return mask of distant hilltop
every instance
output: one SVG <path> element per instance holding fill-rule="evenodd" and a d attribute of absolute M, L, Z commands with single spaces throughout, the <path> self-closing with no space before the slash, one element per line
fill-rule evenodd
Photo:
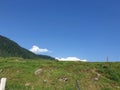
<path fill-rule="evenodd" d="M 15 42 L 4 36 L 0 35 L 0 57 L 20 57 L 26 59 L 46 59 L 55 60 L 55 58 L 51 57 L 52 56 L 42 55 L 37 55 L 22 47 Z"/>

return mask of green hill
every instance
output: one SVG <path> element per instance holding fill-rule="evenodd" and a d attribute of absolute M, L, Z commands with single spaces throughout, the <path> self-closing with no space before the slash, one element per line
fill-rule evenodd
<path fill-rule="evenodd" d="M 21 57 L 25 59 L 32 59 L 36 58 L 47 59 L 52 59 L 52 60 L 55 58 L 45 55 L 37 55 L 31 52 L 24 48 L 23 48 L 20 46 L 15 42 L 5 37 L 0 35 L 0 57 Z"/>
<path fill-rule="evenodd" d="M 80 90 L 120 90 L 120 62 L 112 62 L 108 63 L 100 62 L 97 63 L 93 62 L 65 62 L 45 60 L 24 60 L 20 58 L 0 58 L 0 77 L 6 77 L 7 79 L 7 81 L 6 90 L 79 90 L 78 87 L 80 87 Z"/>

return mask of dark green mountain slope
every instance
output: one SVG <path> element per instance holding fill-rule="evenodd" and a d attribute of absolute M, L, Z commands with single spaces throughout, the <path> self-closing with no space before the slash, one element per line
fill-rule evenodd
<path fill-rule="evenodd" d="M 55 58 L 45 55 L 37 55 L 31 52 L 24 48 L 23 48 L 20 46 L 15 42 L 5 37 L 0 35 L 0 57 L 21 57 L 25 59 L 35 59 L 39 58 L 44 59 L 53 59 Z"/>

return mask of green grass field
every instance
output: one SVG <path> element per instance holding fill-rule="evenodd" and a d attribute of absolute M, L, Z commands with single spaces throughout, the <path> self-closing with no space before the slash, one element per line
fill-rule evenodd
<path fill-rule="evenodd" d="M 108 63 L 98 62 L 64 62 L 45 60 L 24 60 L 20 58 L 0 58 L 0 78 L 5 77 L 7 78 L 6 89 L 7 90 L 78 90 L 78 85 L 80 88 L 80 90 L 120 90 L 120 62 L 112 62 Z M 41 69 L 41 70 L 36 76 L 35 71 L 39 69 Z M 77 81 L 79 83 L 76 83 L 76 79 Z"/>

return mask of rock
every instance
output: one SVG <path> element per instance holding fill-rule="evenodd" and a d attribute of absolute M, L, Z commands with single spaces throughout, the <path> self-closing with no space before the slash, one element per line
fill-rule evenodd
<path fill-rule="evenodd" d="M 43 80 L 44 83 L 47 83 L 47 80 Z"/>
<path fill-rule="evenodd" d="M 98 81 L 100 79 L 96 77 L 95 76 L 94 81 Z"/>
<path fill-rule="evenodd" d="M 26 82 L 25 85 L 26 87 L 30 86 L 30 82 Z"/>
<path fill-rule="evenodd" d="M 68 81 L 68 78 L 64 78 L 64 81 Z"/>
<path fill-rule="evenodd" d="M 34 71 L 35 75 L 39 75 L 43 70 L 41 69 L 36 70 L 35 73 Z"/>
<path fill-rule="evenodd" d="M 63 82 L 62 81 L 64 80 L 60 78 L 59 81 Z"/>
<path fill-rule="evenodd" d="M 96 73 L 98 78 L 99 78 L 101 74 L 97 73 Z"/>
<path fill-rule="evenodd" d="M 59 81 L 63 82 L 61 81 L 66 82 L 68 81 L 68 78 L 64 77 L 66 78 L 59 78 Z"/>

